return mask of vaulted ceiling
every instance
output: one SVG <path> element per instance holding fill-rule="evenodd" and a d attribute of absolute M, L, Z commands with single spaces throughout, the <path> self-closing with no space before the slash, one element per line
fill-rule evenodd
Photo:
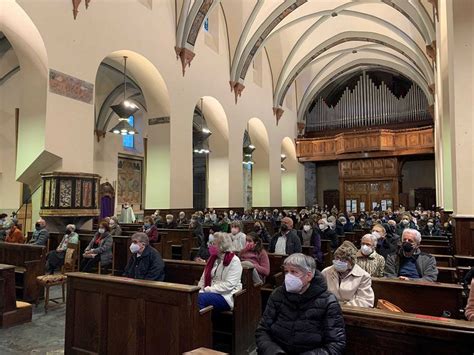
<path fill-rule="evenodd" d="M 242 1 L 227 0 L 178 0 L 180 14 L 177 29 L 176 53 L 181 59 L 184 69 L 200 51 L 194 47 L 204 19 L 214 11 L 221 11 L 226 22 L 231 61 L 229 79 L 236 98 L 244 93 L 246 75 L 256 55 L 262 52 L 268 60 L 273 78 L 273 107 L 278 119 L 283 113 L 284 98 L 293 87 L 296 91 L 299 121 L 304 120 L 304 113 L 316 95 L 327 83 L 362 67 L 394 70 L 417 83 L 426 94 L 429 104 L 433 104 L 432 87 L 434 82 L 433 55 L 436 43 L 434 8 L 431 4 L 432 0 L 249 0 Z"/>

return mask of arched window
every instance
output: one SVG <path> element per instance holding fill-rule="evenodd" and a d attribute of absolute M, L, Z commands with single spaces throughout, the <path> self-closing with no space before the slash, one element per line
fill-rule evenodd
<path fill-rule="evenodd" d="M 123 147 L 126 148 L 134 148 L 134 135 L 125 135 L 127 136 L 123 136 Z M 128 123 L 133 127 L 135 127 L 134 124 L 134 117 L 132 114 L 128 119 Z"/>

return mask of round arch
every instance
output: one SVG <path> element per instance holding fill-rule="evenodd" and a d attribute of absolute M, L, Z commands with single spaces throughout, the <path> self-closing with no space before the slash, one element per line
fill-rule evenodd
<path fill-rule="evenodd" d="M 282 159 L 281 176 L 281 186 L 282 206 L 298 206 L 298 177 L 297 175 L 298 163 L 296 155 L 296 151 L 294 142 L 290 137 L 285 137 L 281 143 L 281 155 Z"/>

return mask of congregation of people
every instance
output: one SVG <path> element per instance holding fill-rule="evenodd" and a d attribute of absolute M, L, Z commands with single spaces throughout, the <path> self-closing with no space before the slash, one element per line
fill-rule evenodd
<path fill-rule="evenodd" d="M 140 231 L 132 235 L 129 249 L 131 254 L 123 274 L 127 278 L 157 281 L 165 281 L 165 262 L 152 244 L 159 242 L 162 229 L 190 228 L 193 238 L 197 239 L 198 249 L 191 257 L 195 261 L 206 265 L 198 284 L 201 290 L 198 300 L 200 310 L 212 305 L 215 312 L 232 310 L 234 305 L 233 296 L 243 288 L 241 279 L 244 266 L 251 267 L 254 285 L 263 285 L 270 274 L 269 254 L 284 255 L 284 283 L 272 291 L 256 333 L 258 352 L 262 354 L 295 353 L 325 353 L 338 354 L 343 352 L 346 340 L 341 305 L 370 308 L 376 307 L 371 278 L 389 278 L 422 282 L 437 282 L 438 271 L 435 257 L 423 251 L 422 236 L 441 236 L 452 231 L 451 221 L 442 224 L 440 212 L 417 209 L 413 211 L 375 209 L 370 213 L 349 213 L 317 206 L 299 210 L 246 210 L 241 214 L 232 210 L 217 213 L 214 209 L 194 212 L 190 217 L 181 211 L 176 218 L 170 213 L 163 218 L 158 210 L 150 216 L 145 217 Z M 80 271 L 92 272 L 98 268 L 111 267 L 113 255 L 113 237 L 122 235 L 120 219 L 114 216 L 99 222 L 97 230 L 81 255 Z M 39 219 L 28 242 L 16 221 L 0 215 L 0 241 L 7 243 L 26 243 L 46 246 L 49 236 L 45 220 Z M 79 244 L 79 237 L 74 224 L 67 224 L 59 246 L 47 254 L 45 273 L 54 274 L 63 265 L 68 243 Z M 368 231 L 361 238 L 359 247 L 346 239 L 339 245 L 340 235 L 360 229 Z M 332 264 L 324 265 L 322 241 L 328 241 L 332 252 Z M 474 321 L 474 297 L 471 291 L 465 314 L 466 319 Z M 243 222 L 253 222 L 252 232 L 244 233 Z M 312 247 L 312 255 L 303 254 L 303 247 Z M 276 232 L 271 236 L 266 226 L 269 222 Z M 469 283 L 473 274 L 472 269 L 467 276 Z M 204 233 L 204 227 L 210 232 Z"/>

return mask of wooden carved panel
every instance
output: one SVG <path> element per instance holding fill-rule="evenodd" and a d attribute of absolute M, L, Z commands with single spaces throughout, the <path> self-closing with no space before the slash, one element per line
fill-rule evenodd
<path fill-rule="evenodd" d="M 398 167 L 397 158 L 374 158 L 376 159 L 349 160 L 339 161 L 339 173 L 341 178 L 346 179 L 375 178 L 384 178 L 397 176 L 398 172 Z"/>

